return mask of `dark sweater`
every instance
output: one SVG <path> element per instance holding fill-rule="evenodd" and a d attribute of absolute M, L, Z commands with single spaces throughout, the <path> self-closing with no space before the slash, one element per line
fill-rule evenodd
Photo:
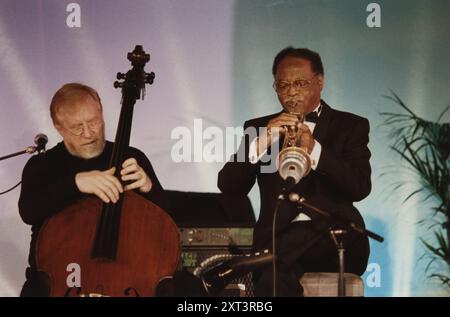
<path fill-rule="evenodd" d="M 34 156 L 27 162 L 22 175 L 22 186 L 19 201 L 19 209 L 20 215 L 24 222 L 32 226 L 32 237 L 30 246 L 29 263 L 32 269 L 36 268 L 35 253 L 36 243 L 39 231 L 45 220 L 61 211 L 66 207 L 80 199 L 89 196 L 78 190 L 75 181 L 75 175 L 80 172 L 95 170 L 104 170 L 108 169 L 114 143 L 107 141 L 103 153 L 98 157 L 86 160 L 70 155 L 62 141 L 44 154 Z M 151 191 L 145 194 L 135 191 L 164 209 L 167 204 L 165 200 L 163 188 L 158 180 L 150 162 L 143 152 L 130 146 L 124 159 L 134 157 L 150 178 L 153 184 Z"/>

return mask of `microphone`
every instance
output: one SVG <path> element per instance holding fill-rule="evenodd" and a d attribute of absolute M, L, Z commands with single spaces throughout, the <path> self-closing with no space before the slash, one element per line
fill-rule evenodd
<path fill-rule="evenodd" d="M 48 137 L 44 134 L 41 133 L 37 134 L 34 140 L 34 141 L 36 145 L 36 150 L 39 154 L 41 153 L 45 153 L 46 149 L 46 145 L 48 141 Z"/>

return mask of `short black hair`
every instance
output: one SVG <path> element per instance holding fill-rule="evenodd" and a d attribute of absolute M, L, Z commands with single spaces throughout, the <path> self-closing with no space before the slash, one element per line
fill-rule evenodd
<path fill-rule="evenodd" d="M 273 76 L 275 77 L 278 65 L 284 58 L 289 57 L 294 57 L 309 60 L 311 64 L 312 70 L 315 74 L 319 74 L 324 75 L 323 64 L 320 56 L 318 53 L 306 48 L 296 48 L 289 46 L 280 51 L 276 56 L 273 63 L 272 72 Z"/>

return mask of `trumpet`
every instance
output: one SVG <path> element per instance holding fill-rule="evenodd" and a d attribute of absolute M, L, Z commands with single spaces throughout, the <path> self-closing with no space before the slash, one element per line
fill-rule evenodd
<path fill-rule="evenodd" d="M 301 146 L 301 140 L 302 130 L 296 125 L 292 125 L 288 126 L 284 126 L 285 135 L 283 145 L 281 150 L 277 157 L 277 169 L 281 177 L 286 181 L 291 183 L 296 184 L 304 177 L 308 175 L 311 169 L 311 160 L 306 148 Z M 300 123 L 304 123 L 305 116 L 302 114 L 294 113 L 298 118 Z"/>

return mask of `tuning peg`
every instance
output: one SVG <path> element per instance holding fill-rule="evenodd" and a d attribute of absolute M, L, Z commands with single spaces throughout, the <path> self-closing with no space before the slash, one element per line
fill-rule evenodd
<path fill-rule="evenodd" d="M 123 86 L 123 82 L 121 82 L 115 81 L 114 84 L 114 88 L 122 88 Z"/>
<path fill-rule="evenodd" d="M 153 84 L 155 76 L 154 72 L 153 72 L 146 74 L 146 77 L 145 82 L 149 84 Z"/>
<path fill-rule="evenodd" d="M 126 74 L 119 72 L 118 72 L 116 76 L 117 79 L 119 80 L 124 79 L 126 78 Z"/>

